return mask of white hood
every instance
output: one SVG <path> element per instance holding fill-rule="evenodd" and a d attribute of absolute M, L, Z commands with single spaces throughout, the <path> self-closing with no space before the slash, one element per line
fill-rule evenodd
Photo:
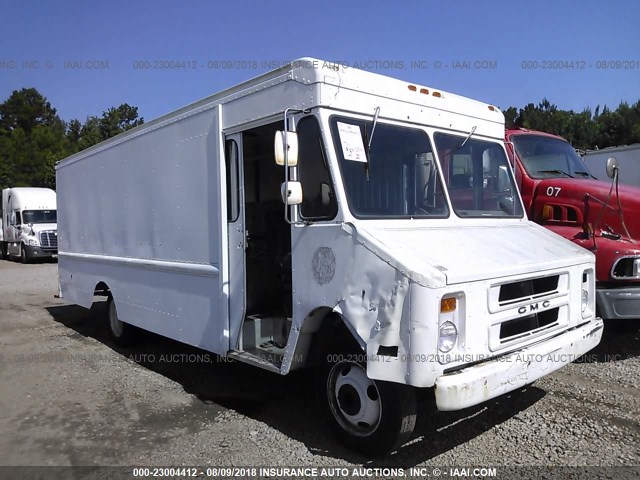
<path fill-rule="evenodd" d="M 57 224 L 55 223 L 39 223 L 37 224 L 33 224 L 31 227 L 27 226 L 28 228 L 27 232 L 28 231 L 30 234 L 31 228 L 35 234 L 39 235 L 40 232 L 49 231 L 57 231 Z"/>
<path fill-rule="evenodd" d="M 450 226 L 425 228 L 407 227 L 386 227 L 363 225 L 360 221 L 356 226 L 356 238 L 380 257 L 397 268 L 418 283 L 428 287 L 439 287 L 450 284 L 490 279 L 575 265 L 594 261 L 594 254 L 531 222 L 520 221 L 516 223 L 462 226 L 458 224 Z"/>

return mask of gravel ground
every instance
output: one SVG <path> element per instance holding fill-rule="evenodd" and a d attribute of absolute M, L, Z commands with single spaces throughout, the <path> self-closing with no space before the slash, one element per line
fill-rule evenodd
<path fill-rule="evenodd" d="M 372 460 L 353 453 L 339 445 L 317 415 L 309 376 L 299 372 L 283 378 L 236 362 L 225 362 L 216 356 L 149 333 L 136 348 L 120 349 L 110 341 L 104 316 L 105 303 L 95 303 L 90 311 L 53 298 L 57 290 L 57 264 L 24 265 L 0 260 L 0 465 L 95 465 L 318 466 L 375 467 L 536 465 L 541 466 L 637 466 L 640 462 L 640 339 L 640 322 L 606 326 L 603 342 L 579 363 L 575 363 L 525 389 L 463 412 L 434 413 L 429 399 L 425 399 L 418 437 L 390 456 Z"/>

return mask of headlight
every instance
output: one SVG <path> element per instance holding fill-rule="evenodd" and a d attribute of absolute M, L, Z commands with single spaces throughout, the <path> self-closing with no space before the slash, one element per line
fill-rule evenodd
<path fill-rule="evenodd" d="M 39 246 L 39 243 L 37 239 L 29 239 L 28 242 L 29 245 L 32 246 Z"/>
<path fill-rule="evenodd" d="M 581 312 L 582 310 L 583 314 L 588 307 L 589 301 L 589 293 L 587 290 L 583 289 L 581 295 Z"/>
<path fill-rule="evenodd" d="M 458 333 L 455 325 L 451 322 L 447 321 L 440 325 L 439 332 L 438 348 L 441 352 L 446 353 L 450 351 L 454 347 L 457 340 Z"/>

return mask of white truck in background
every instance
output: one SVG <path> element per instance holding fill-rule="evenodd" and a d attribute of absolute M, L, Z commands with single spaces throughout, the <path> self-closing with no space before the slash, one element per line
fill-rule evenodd
<path fill-rule="evenodd" d="M 592 174 L 600 180 L 610 182 L 607 172 L 607 162 L 610 157 L 615 157 L 618 163 L 619 173 L 619 181 L 621 184 L 634 186 L 640 188 L 640 144 L 634 144 L 615 147 L 610 147 L 598 150 L 587 150 L 583 156 L 583 160 Z"/>
<path fill-rule="evenodd" d="M 409 439 L 416 423 L 416 389 L 432 389 L 439 410 L 463 409 L 517 389 L 573 361 L 600 343 L 604 323 L 595 314 L 594 254 L 527 220 L 504 147 L 504 116 L 498 108 L 446 92 L 307 57 L 171 113 L 62 160 L 56 167 L 59 205 L 59 281 L 63 299 L 90 308 L 96 294 L 108 297 L 108 325 L 115 340 L 123 345 L 133 340 L 137 327 L 282 375 L 304 368 L 317 367 L 319 391 L 329 423 L 346 445 L 369 454 L 385 452 Z"/>
<path fill-rule="evenodd" d="M 56 193 L 48 188 L 26 187 L 14 187 L 2 189 L 2 227 L 3 233 L 0 243 L 0 253 L 3 258 L 8 257 L 20 258 L 23 263 L 43 259 L 56 257 L 58 252 L 57 233 L 57 216 Z"/>

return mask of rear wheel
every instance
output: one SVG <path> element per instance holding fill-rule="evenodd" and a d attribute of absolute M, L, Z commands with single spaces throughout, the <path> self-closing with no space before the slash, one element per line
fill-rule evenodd
<path fill-rule="evenodd" d="M 357 362 L 346 360 L 327 362 L 320 377 L 321 397 L 325 406 L 329 422 L 339 439 L 351 449 L 370 455 L 382 455 L 398 447 L 410 439 L 416 423 L 417 413 L 417 404 L 415 392 L 411 387 L 394 383 L 372 380 L 367 375 L 365 366 Z M 338 357 L 341 355 L 330 355 L 329 358 Z"/>
<path fill-rule="evenodd" d="M 122 347 L 130 346 L 135 342 L 137 334 L 137 329 L 133 326 L 125 322 L 121 321 L 118 317 L 115 303 L 112 297 L 109 297 L 108 302 L 108 323 L 111 336 L 116 344 Z"/>

